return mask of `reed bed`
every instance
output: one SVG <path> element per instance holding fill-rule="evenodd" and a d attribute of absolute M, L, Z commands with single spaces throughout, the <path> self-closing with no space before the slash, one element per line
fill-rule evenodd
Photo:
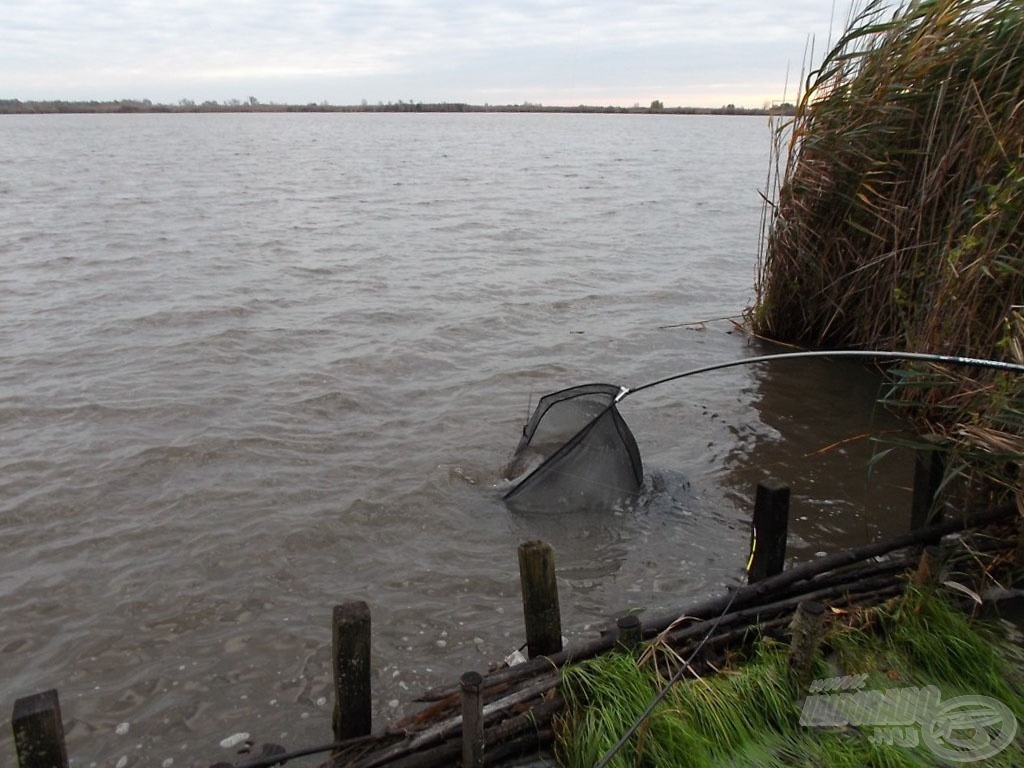
<path fill-rule="evenodd" d="M 926 0 L 908 3 L 893 12 L 880 0 L 855 7 L 845 32 L 808 77 L 793 119 L 778 127 L 758 269 L 756 303 L 748 316 L 755 333 L 787 343 L 820 348 L 900 349 L 1024 361 L 1024 4 L 1018 0 Z M 1007 492 L 1015 491 L 1024 441 L 1024 385 L 1018 376 L 913 367 L 898 370 L 888 402 L 915 405 L 915 415 L 953 440 L 962 460 L 950 464 L 962 472 L 975 472 Z"/>

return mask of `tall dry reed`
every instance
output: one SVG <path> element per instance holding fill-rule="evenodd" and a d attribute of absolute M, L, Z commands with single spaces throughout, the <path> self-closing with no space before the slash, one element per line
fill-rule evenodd
<path fill-rule="evenodd" d="M 776 133 L 776 173 L 771 176 L 758 274 L 756 306 L 750 312 L 751 325 L 760 335 L 811 347 L 898 349 L 1024 360 L 1024 1 L 928 0 L 907 3 L 894 12 L 878 0 L 855 8 L 845 33 L 808 78 L 794 117 Z M 956 440 L 963 452 L 989 455 L 991 465 L 1019 465 L 1024 441 L 1024 386 L 1019 377 L 931 369 L 900 372 L 892 401 L 925 405 L 917 413 Z M 998 470 L 1002 481 L 1013 486 L 1016 468 Z"/>

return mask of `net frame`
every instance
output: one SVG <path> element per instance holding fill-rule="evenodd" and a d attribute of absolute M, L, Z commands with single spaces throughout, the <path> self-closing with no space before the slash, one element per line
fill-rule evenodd
<path fill-rule="evenodd" d="M 622 387 L 603 383 L 593 383 L 568 388 L 546 395 L 539 400 L 514 454 L 512 465 L 529 449 L 535 449 L 538 440 L 545 446 L 545 429 L 554 434 L 548 439 L 558 447 L 548 454 L 542 447 L 543 461 L 518 481 L 502 498 L 513 507 L 537 509 L 555 506 L 559 509 L 614 504 L 638 493 L 643 483 L 643 465 L 636 439 L 615 405 L 625 391 Z M 567 471 L 573 460 L 585 454 L 590 464 L 604 462 L 604 466 L 589 469 L 591 476 L 613 476 L 619 482 L 607 483 L 588 478 L 582 484 L 578 473 Z M 569 426 L 545 423 L 567 418 Z"/>

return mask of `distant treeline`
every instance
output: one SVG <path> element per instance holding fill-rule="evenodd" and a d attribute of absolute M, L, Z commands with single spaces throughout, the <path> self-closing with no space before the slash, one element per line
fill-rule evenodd
<path fill-rule="evenodd" d="M 716 108 L 690 107 L 665 107 L 657 100 L 647 107 L 591 106 L 547 106 L 526 102 L 516 105 L 474 105 L 462 103 L 440 103 L 404 102 L 350 105 L 332 105 L 325 102 L 299 105 L 263 103 L 251 96 L 247 101 L 229 100 L 224 102 L 208 101 L 199 103 L 186 99 L 172 105 L 132 99 L 112 101 L 21 101 L 17 99 L 0 99 L 0 114 L 141 113 L 202 113 L 303 112 L 508 112 L 559 113 L 670 114 L 690 114 L 759 115 L 792 114 L 794 107 L 789 103 L 758 109 L 738 107 L 731 104 Z"/>

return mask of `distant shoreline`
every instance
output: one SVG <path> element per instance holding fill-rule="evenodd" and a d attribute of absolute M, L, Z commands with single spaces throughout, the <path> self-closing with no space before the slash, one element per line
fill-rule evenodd
<path fill-rule="evenodd" d="M 21 101 L 17 99 L 0 99 L 0 114 L 129 114 L 162 113 L 291 113 L 295 112 L 402 113 L 554 113 L 613 114 L 725 115 L 793 115 L 794 107 L 788 103 L 769 108 L 753 109 L 728 105 L 717 108 L 691 107 L 664 107 L 656 102 L 649 107 L 587 106 L 546 106 L 528 103 L 517 105 L 473 105 L 462 103 L 434 103 L 406 102 L 351 105 L 309 104 L 301 105 L 261 103 L 252 98 L 249 102 L 228 101 L 223 103 L 209 101 L 199 104 L 186 100 L 174 105 L 154 103 L 148 100 L 88 101 Z"/>

